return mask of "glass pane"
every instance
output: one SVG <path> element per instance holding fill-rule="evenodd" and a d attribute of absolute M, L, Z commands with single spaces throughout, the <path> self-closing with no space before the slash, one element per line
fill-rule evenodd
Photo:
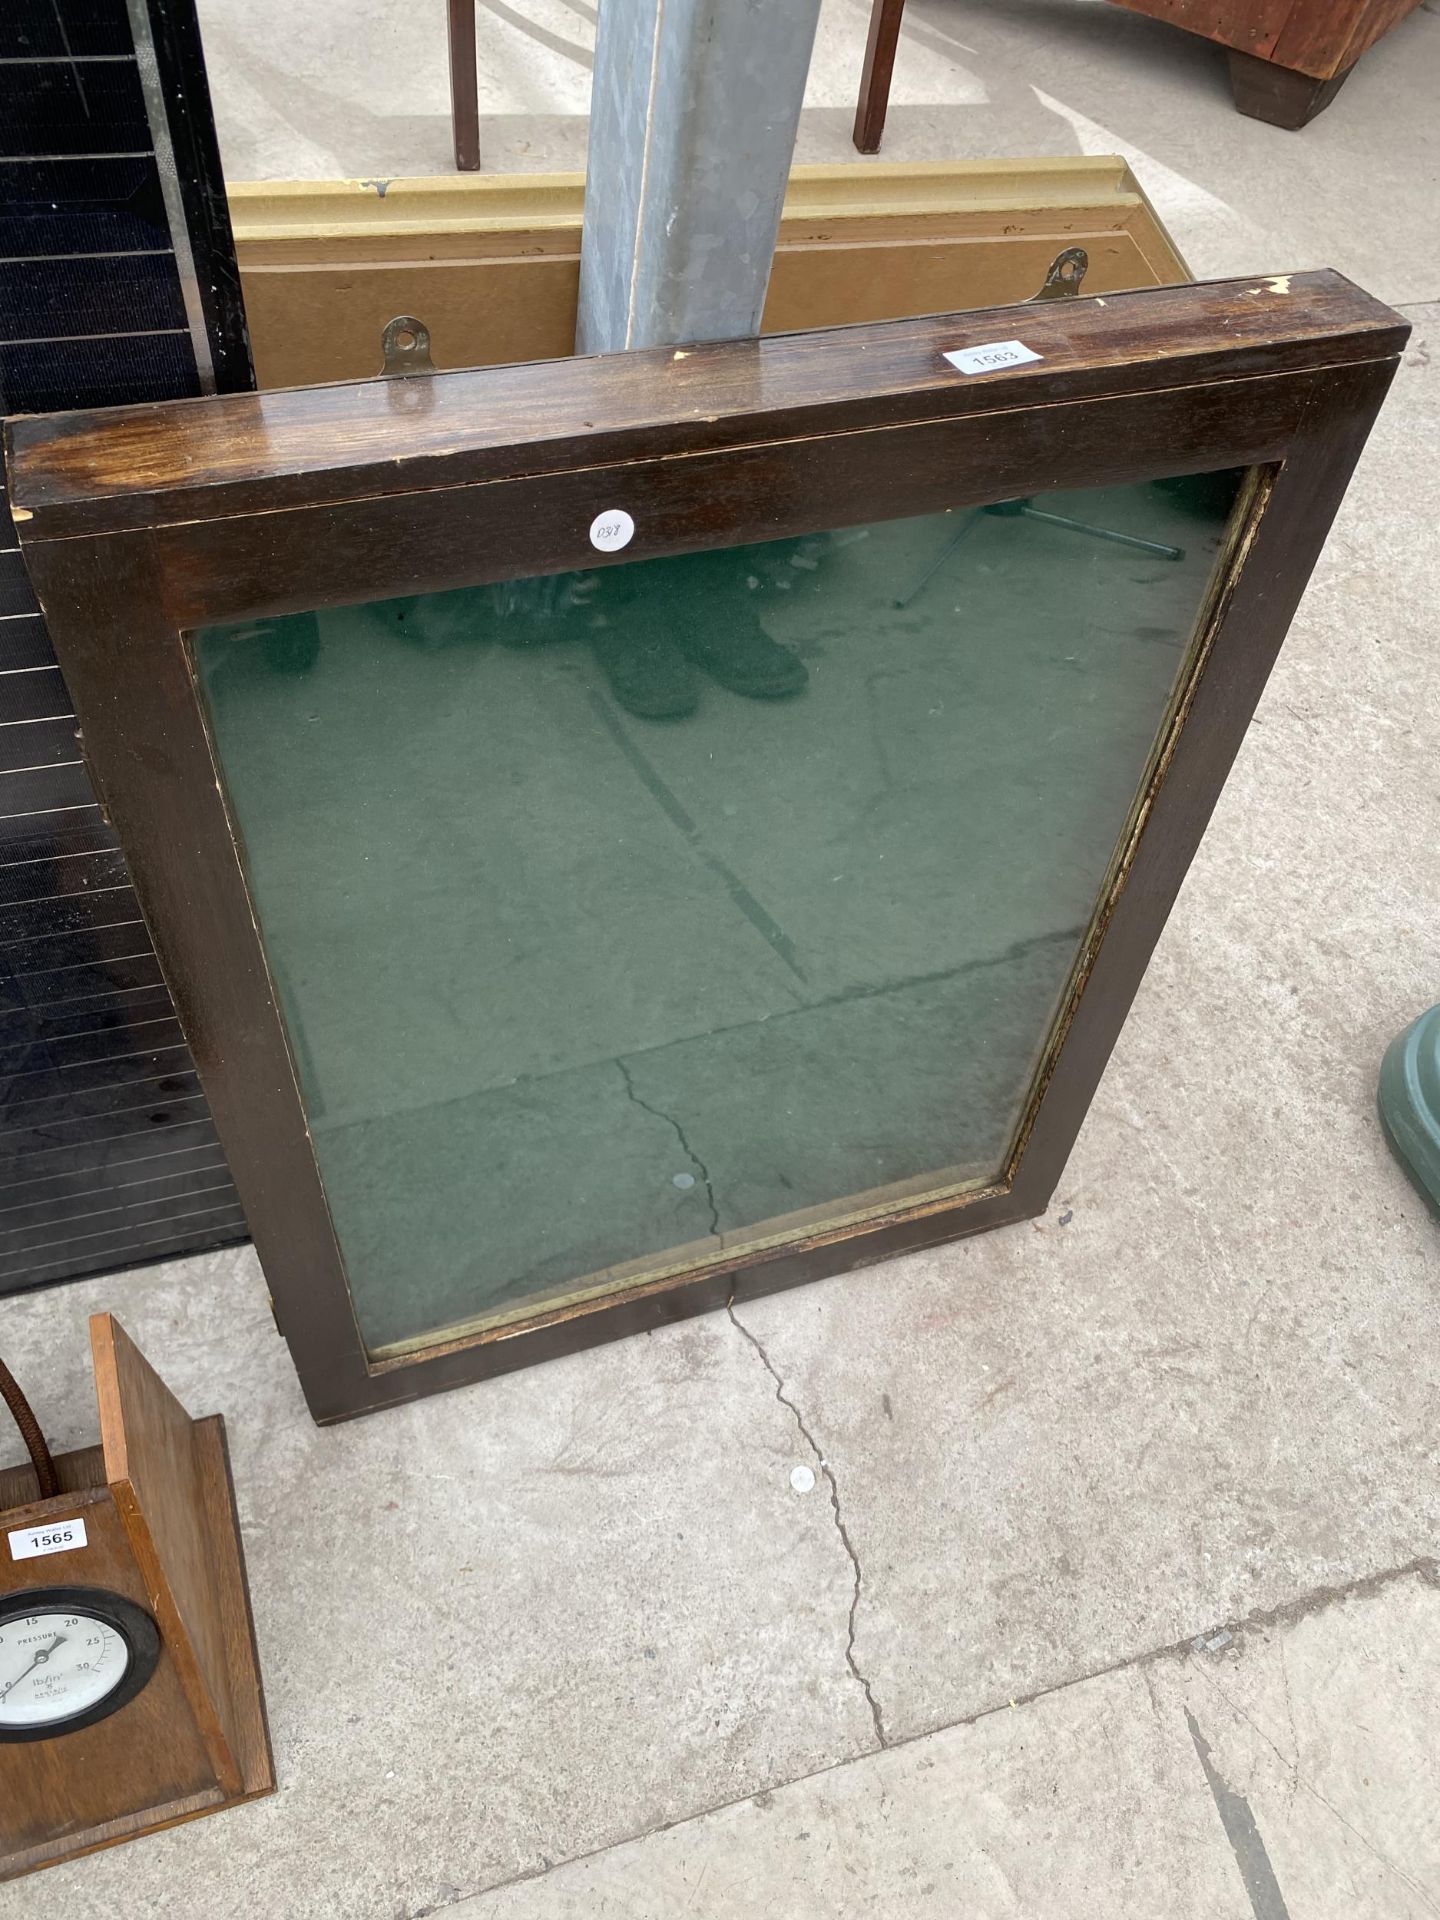
<path fill-rule="evenodd" d="M 1180 679 L 1242 476 L 1224 473 L 851 527 L 837 532 L 212 629 L 194 640 L 210 721 L 364 1339 L 376 1351 L 672 1270 L 915 1198 L 990 1183 L 1004 1170 L 1055 1015 Z"/>

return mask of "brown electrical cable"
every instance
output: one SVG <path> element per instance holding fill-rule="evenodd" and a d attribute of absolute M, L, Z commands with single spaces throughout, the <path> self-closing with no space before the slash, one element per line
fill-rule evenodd
<path fill-rule="evenodd" d="M 4 1361 L 0 1358 L 0 1395 L 13 1416 L 24 1440 L 36 1473 L 40 1497 L 45 1500 L 56 1496 L 60 1491 L 58 1478 L 52 1456 L 38 1422 L 26 1398 Z"/>

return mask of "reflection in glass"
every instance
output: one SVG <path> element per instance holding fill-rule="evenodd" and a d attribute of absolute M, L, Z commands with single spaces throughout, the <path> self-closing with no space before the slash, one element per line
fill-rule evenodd
<path fill-rule="evenodd" d="M 363 1335 L 373 1351 L 548 1305 L 915 1198 L 990 1182 L 1003 1172 L 1057 1009 L 1182 673 L 1242 476 L 1230 473 L 1082 493 L 207 630 L 194 641 L 210 722 Z"/>

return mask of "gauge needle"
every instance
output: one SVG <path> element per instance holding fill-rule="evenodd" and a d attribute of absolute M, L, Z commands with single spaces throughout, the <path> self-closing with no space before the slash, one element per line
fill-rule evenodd
<path fill-rule="evenodd" d="M 0 1693 L 0 1702 L 4 1701 L 17 1685 L 37 1666 L 46 1662 L 56 1649 L 65 1642 L 66 1637 L 63 1633 L 55 1637 L 50 1646 L 37 1652 L 30 1665 L 4 1688 Z"/>

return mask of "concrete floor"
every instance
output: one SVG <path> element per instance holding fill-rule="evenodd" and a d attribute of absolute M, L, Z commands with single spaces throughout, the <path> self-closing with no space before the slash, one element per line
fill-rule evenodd
<path fill-rule="evenodd" d="M 1417 336 L 1047 1218 L 342 1428 L 312 1428 L 246 1250 L 0 1304 L 0 1346 L 65 1446 L 93 1438 L 83 1318 L 112 1306 L 192 1409 L 228 1415 L 282 1790 L 271 1800 L 0 1890 L 0 1914 L 410 1920 L 449 1908 L 487 1920 L 699 1916 L 1191 1916 L 1311 1920 L 1440 1913 L 1440 1592 L 1436 1578 L 1440 1233 L 1388 1156 L 1373 1116 L 1375 1069 L 1387 1038 L 1440 993 L 1440 550 L 1440 265 L 1434 249 L 1440 29 L 1428 4 L 1367 60 L 1327 116 L 1299 136 L 1236 119 L 1210 49 L 1100 5 L 1035 0 L 912 0 L 888 154 L 1127 150 L 1199 269 L 1341 265 L 1409 312 Z M 205 10 L 227 147 L 237 173 L 440 168 L 444 53 L 406 79 L 409 122 L 360 119 L 342 158 L 346 87 L 386 53 L 391 7 L 337 9 L 324 31 L 288 4 L 285 59 L 255 35 L 262 0 L 214 0 Z M 567 57 L 529 49 L 508 68 L 491 154 L 518 165 L 580 149 Z M 830 4 L 805 157 L 839 156 L 859 8 Z"/>

